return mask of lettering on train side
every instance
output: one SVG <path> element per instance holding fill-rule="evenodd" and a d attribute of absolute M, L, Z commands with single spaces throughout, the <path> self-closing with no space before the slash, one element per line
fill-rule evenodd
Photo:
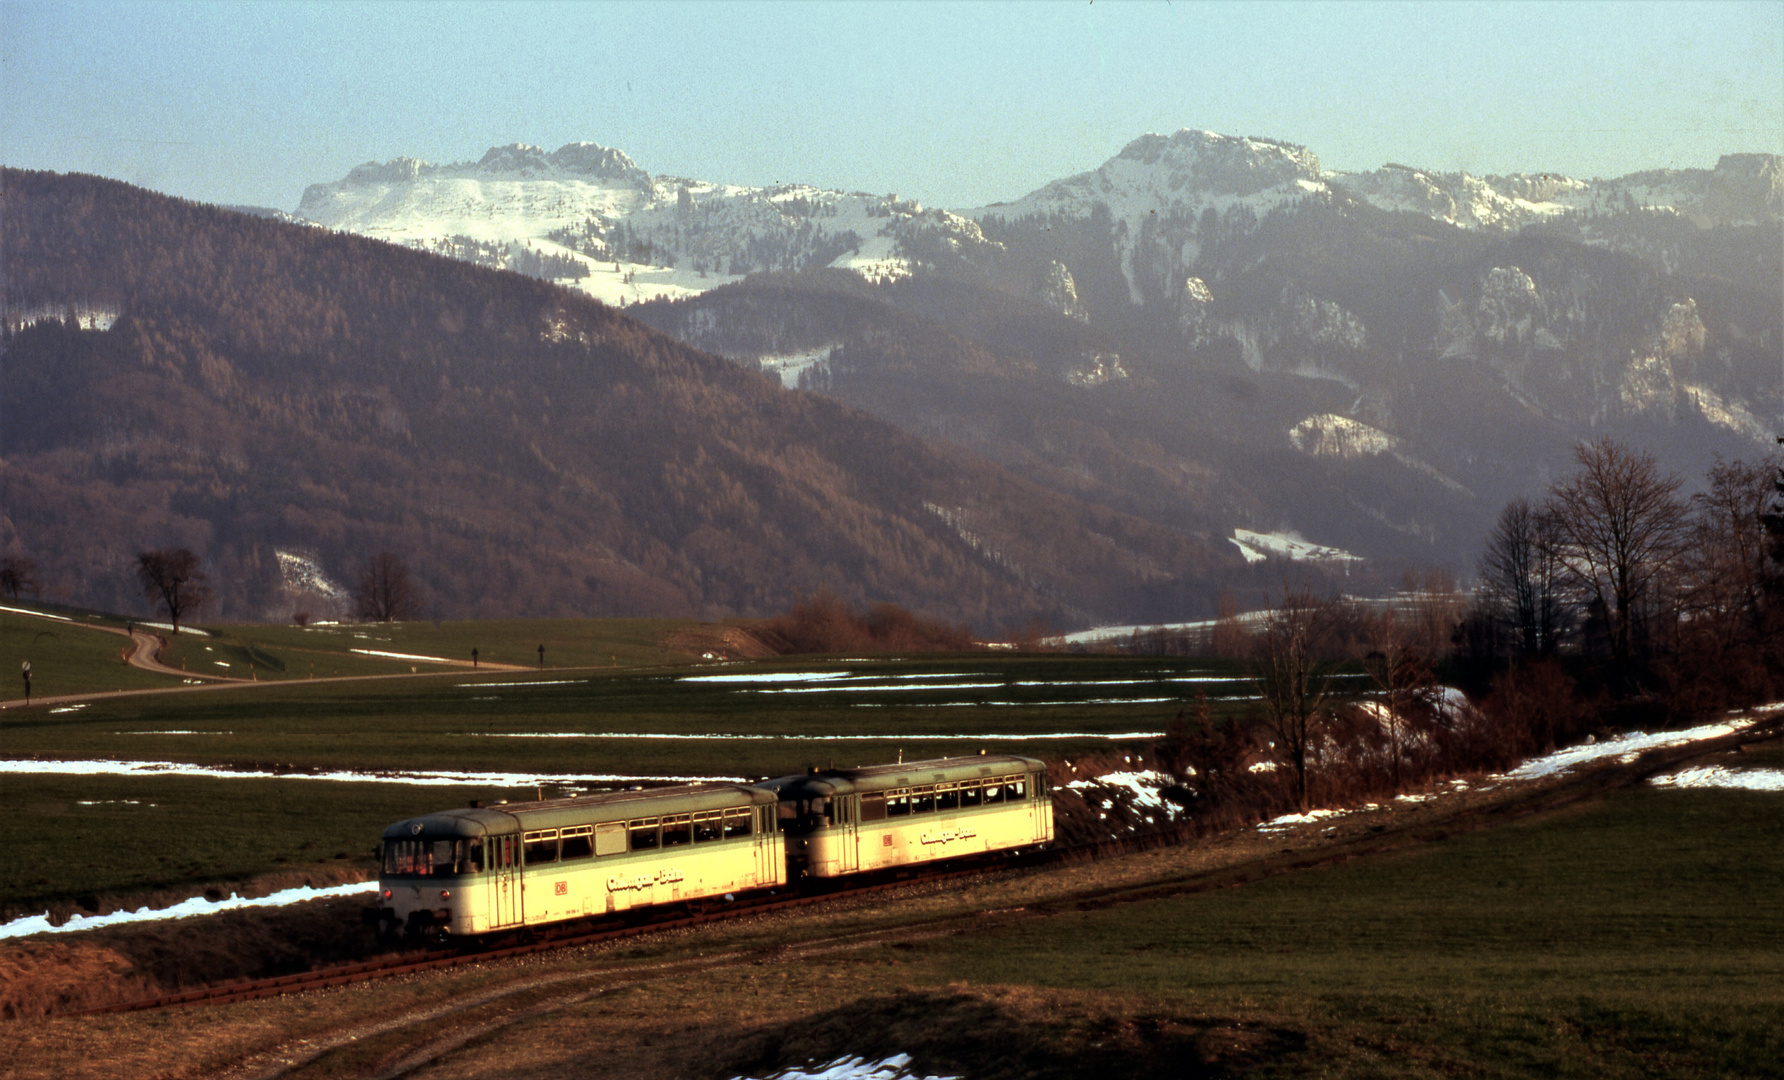
<path fill-rule="evenodd" d="M 647 873 L 631 876 L 612 875 L 608 878 L 607 885 L 610 892 L 614 892 L 638 889 L 648 889 L 658 884 L 668 884 L 683 881 L 685 876 L 678 868 L 666 867 L 651 873 Z"/>

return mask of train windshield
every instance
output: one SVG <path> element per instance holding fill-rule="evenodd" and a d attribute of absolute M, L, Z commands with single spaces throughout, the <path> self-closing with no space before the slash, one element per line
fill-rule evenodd
<path fill-rule="evenodd" d="M 410 839 L 386 841 L 383 853 L 383 875 L 388 876 L 427 876 L 460 875 L 480 872 L 483 868 L 483 847 L 481 838 L 464 839 Z"/>

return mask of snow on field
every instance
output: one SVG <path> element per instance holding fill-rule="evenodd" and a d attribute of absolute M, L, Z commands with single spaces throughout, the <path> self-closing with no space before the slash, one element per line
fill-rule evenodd
<path fill-rule="evenodd" d="M 1262 832 L 1273 832 L 1282 831 L 1297 825 L 1307 824 L 1345 815 L 1350 812 L 1344 810 L 1316 809 L 1301 813 L 1285 814 L 1261 824 L 1257 828 Z"/>
<path fill-rule="evenodd" d="M 1651 734 L 1635 732 L 1569 748 L 1529 761 L 1505 774 L 1505 778 L 1516 780 L 1535 779 L 1563 773 L 1584 764 L 1614 757 L 1626 763 L 1633 763 L 1641 752 L 1652 749 L 1677 746 L 1736 733 L 1751 725 L 1753 720 L 1734 720 L 1676 731 L 1668 731 Z"/>
<path fill-rule="evenodd" d="M 463 661 L 416 654 L 410 654 L 379 650 L 353 648 L 348 651 L 352 653 L 382 658 L 394 659 L 453 665 L 460 665 Z"/>
<path fill-rule="evenodd" d="M 1720 766 L 1700 766 L 1686 769 L 1670 774 L 1654 777 L 1649 783 L 1659 787 L 1684 788 L 1717 788 L 1756 791 L 1784 791 L 1784 770 L 1772 769 L 1730 769 Z"/>
<path fill-rule="evenodd" d="M 647 740 L 695 741 L 706 740 L 737 741 L 1033 741 L 1078 739 L 1131 740 L 1162 737 L 1163 732 L 1079 732 L 946 734 L 903 731 L 883 734 L 833 734 L 695 733 L 561 732 L 491 733 L 478 732 L 459 733 L 462 737 L 490 738 Z"/>
<path fill-rule="evenodd" d="M 194 776 L 227 779 L 313 780 L 361 783 L 387 783 L 432 786 L 534 787 L 598 783 L 669 782 L 688 783 L 704 781 L 744 782 L 745 778 L 708 776 L 642 776 L 611 774 L 479 773 L 451 771 L 325 772 L 277 772 L 261 770 L 242 770 L 163 761 L 59 760 L 0 760 L 0 775 Z"/>
<path fill-rule="evenodd" d="M 264 897 L 245 898 L 233 893 L 223 900 L 211 901 L 202 896 L 193 897 L 171 907 L 155 909 L 146 907 L 102 915 L 75 914 L 61 925 L 53 925 L 47 911 L 42 915 L 21 917 L 0 925 L 0 939 L 43 933 L 65 933 L 140 922 L 178 919 L 249 908 L 278 907 L 313 900 L 375 893 L 379 885 L 375 880 L 318 889 L 304 886 L 279 891 Z"/>
<path fill-rule="evenodd" d="M 848 678 L 852 673 L 847 671 L 837 672 L 791 672 L 745 673 L 689 676 L 680 677 L 677 682 L 708 683 L 798 682 L 824 681 Z"/>
<path fill-rule="evenodd" d="M 578 685 L 588 684 L 589 680 L 583 679 L 573 679 L 569 680 L 526 680 L 503 682 L 478 682 L 455 684 L 455 688 L 485 689 L 490 688 L 529 688 L 547 686 Z"/>
<path fill-rule="evenodd" d="M 923 683 L 911 682 L 895 684 L 853 684 L 804 687 L 756 688 L 747 691 L 751 693 L 764 694 L 852 693 L 885 691 L 896 692 L 916 692 L 934 690 L 952 690 L 1002 688 L 1009 685 L 1001 681 L 984 683 Z"/>
<path fill-rule="evenodd" d="M 73 620 L 67 617 L 39 611 L 8 606 L 0 605 L 0 612 L 30 616 L 64 622 L 72 622 Z"/>
<path fill-rule="evenodd" d="M 862 1057 L 850 1057 L 808 1067 L 791 1067 L 770 1074 L 760 1080 L 964 1080 L 960 1077 L 926 1076 L 910 1069 L 910 1056 L 903 1054 L 897 1054 L 890 1057 L 871 1061 Z M 740 1076 L 732 1080 L 747 1080 Z"/>

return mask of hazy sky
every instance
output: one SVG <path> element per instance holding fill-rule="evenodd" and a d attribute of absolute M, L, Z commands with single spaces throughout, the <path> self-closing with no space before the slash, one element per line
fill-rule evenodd
<path fill-rule="evenodd" d="M 354 164 L 406 155 L 441 162 L 477 159 L 491 144 L 593 141 L 625 150 L 647 171 L 747 184 L 789 181 L 907 196 L 953 208 L 1017 197 L 1052 179 L 1094 168 L 1139 134 L 1190 127 L 1306 143 L 1329 169 L 1370 169 L 1388 161 L 1477 172 L 1546 171 L 1609 177 L 1648 167 L 1710 167 L 1726 151 L 1784 152 L 1784 3 L 1496 4 L 880 4 L 87 4 L 0 0 L 0 163 L 100 174 L 198 200 L 295 208 L 305 184 L 339 179 Z"/>

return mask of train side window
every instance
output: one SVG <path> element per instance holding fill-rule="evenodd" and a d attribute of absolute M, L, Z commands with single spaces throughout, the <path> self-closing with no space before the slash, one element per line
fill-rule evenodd
<path fill-rule="evenodd" d="M 862 822 L 883 820 L 887 815 L 887 801 L 884 794 L 863 794 L 860 798 L 860 813 L 859 818 Z"/>
<path fill-rule="evenodd" d="M 624 854 L 628 848 L 626 823 L 619 821 L 601 823 L 595 826 L 594 841 L 594 849 L 597 856 Z"/>
<path fill-rule="evenodd" d="M 941 785 L 936 786 L 936 809 L 940 811 L 957 809 L 960 805 L 960 793 L 957 787 L 951 784 Z"/>
<path fill-rule="evenodd" d="M 556 862 L 558 854 L 558 834 L 556 830 L 544 830 L 524 834 L 525 856 L 525 865 L 535 865 Z"/>
<path fill-rule="evenodd" d="M 933 812 L 935 808 L 935 794 L 933 788 L 925 787 L 912 789 L 911 798 L 912 814 Z"/>
<path fill-rule="evenodd" d="M 456 864 L 455 873 L 466 874 L 480 873 L 484 867 L 484 851 L 483 842 L 480 837 L 457 841 Z"/>
<path fill-rule="evenodd" d="M 993 779 L 984 782 L 983 791 L 983 801 L 985 805 L 992 805 L 999 804 L 1003 801 L 1004 787 L 1001 781 Z"/>
<path fill-rule="evenodd" d="M 959 805 L 963 808 L 971 808 L 979 806 L 981 802 L 981 787 L 977 780 L 961 782 L 958 787 L 959 797 Z"/>
<path fill-rule="evenodd" d="M 723 832 L 725 839 L 750 836 L 753 814 L 751 809 L 739 808 L 725 810 Z"/>
<path fill-rule="evenodd" d="M 723 835 L 723 811 L 710 811 L 693 814 L 694 842 L 700 843 L 720 840 Z"/>
<path fill-rule="evenodd" d="M 629 824 L 630 846 L 631 851 L 650 850 L 658 847 L 658 818 L 632 820 Z"/>
<path fill-rule="evenodd" d="M 593 826 L 580 826 L 561 830 L 561 859 L 567 860 L 593 857 Z"/>
<path fill-rule="evenodd" d="M 661 819 L 662 847 L 685 845 L 692 842 L 692 828 L 689 814 L 666 816 Z"/>
<path fill-rule="evenodd" d="M 908 789 L 900 789 L 889 793 L 886 799 L 886 809 L 888 817 L 897 817 L 908 816 L 911 812 L 911 802 Z"/>
<path fill-rule="evenodd" d="M 1007 777 L 1004 787 L 1006 801 L 1020 801 L 1025 798 L 1026 776 Z"/>

